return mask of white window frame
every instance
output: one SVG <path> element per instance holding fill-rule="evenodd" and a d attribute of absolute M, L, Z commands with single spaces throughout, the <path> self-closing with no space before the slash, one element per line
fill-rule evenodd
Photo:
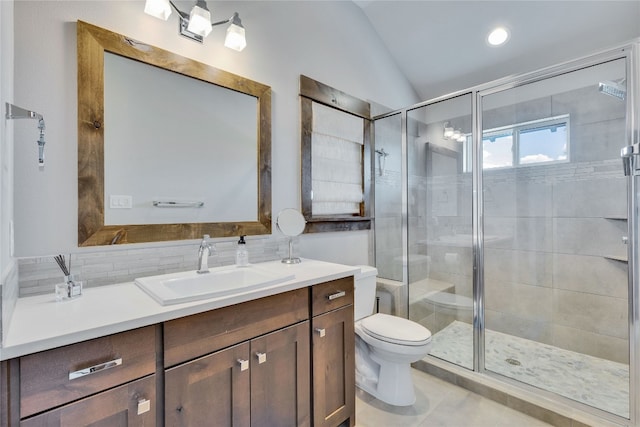
<path fill-rule="evenodd" d="M 516 124 L 483 130 L 483 140 L 489 135 L 498 135 L 511 133 L 512 137 L 512 166 L 498 167 L 482 170 L 499 170 L 526 167 L 531 167 L 570 162 L 570 116 L 566 114 Z M 533 129 L 541 129 L 548 128 L 563 125 L 566 127 L 566 159 L 543 162 L 528 163 L 520 164 L 520 136 L 521 132 Z M 463 145 L 464 167 L 464 172 L 470 172 L 472 163 L 471 149 L 472 137 L 469 133 Z"/>

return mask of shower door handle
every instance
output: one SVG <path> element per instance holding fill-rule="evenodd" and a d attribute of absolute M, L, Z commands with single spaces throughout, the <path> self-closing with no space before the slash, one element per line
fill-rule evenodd
<path fill-rule="evenodd" d="M 632 162 L 632 157 L 640 154 L 640 144 L 638 143 L 625 147 L 621 149 L 621 159 L 622 157 L 624 176 L 630 176 L 634 174 L 634 166 L 636 162 Z"/>

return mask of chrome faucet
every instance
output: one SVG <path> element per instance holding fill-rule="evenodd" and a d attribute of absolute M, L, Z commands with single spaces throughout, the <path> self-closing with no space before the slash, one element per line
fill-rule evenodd
<path fill-rule="evenodd" d="M 215 249 L 212 243 L 208 241 L 210 235 L 204 235 L 199 247 L 198 254 L 198 266 L 197 273 L 200 274 L 209 273 L 208 264 L 208 257 L 215 253 Z"/>

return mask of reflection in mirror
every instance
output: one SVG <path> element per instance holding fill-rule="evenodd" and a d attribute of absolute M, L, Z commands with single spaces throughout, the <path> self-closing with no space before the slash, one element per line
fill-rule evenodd
<path fill-rule="evenodd" d="M 194 222 L 256 221 L 258 217 L 257 194 L 257 99 L 238 92 L 113 54 L 105 53 L 104 97 L 105 121 L 109 126 L 105 127 L 105 224 L 152 224 Z M 131 201 L 131 208 L 124 209 L 116 202 L 124 197 Z M 225 177 L 224 185 L 220 185 L 220 177 Z M 166 203 L 153 205 L 155 201 Z"/>
<path fill-rule="evenodd" d="M 267 234 L 271 233 L 271 90 L 269 86 L 235 75 L 80 21 L 77 25 L 78 39 L 78 243 L 85 246 L 195 239 L 205 234 L 215 237 Z M 135 67 L 142 80 L 150 79 L 150 74 L 169 74 L 171 82 L 154 84 L 144 95 L 139 94 L 141 83 L 129 83 L 129 89 L 113 87 L 115 81 L 109 71 L 105 72 L 105 62 Z M 202 86 L 207 89 L 190 89 L 202 95 L 197 106 L 191 101 L 176 101 L 176 97 L 184 95 L 176 84 Z M 124 90 L 126 103 L 143 100 L 147 102 L 126 106 L 121 102 L 113 108 L 108 108 L 117 89 Z M 204 114 L 190 124 L 186 116 L 180 117 L 177 111 L 182 109 L 187 116 L 195 109 Z M 223 116 L 214 120 L 209 114 L 221 110 L 238 117 Z M 170 103 L 161 105 L 159 95 L 171 92 Z M 176 179 L 187 171 L 196 171 L 186 181 Z M 125 208 L 106 215 L 105 206 Z M 145 118 L 140 112 L 151 109 L 153 103 L 156 111 Z M 120 146 L 111 145 L 111 135 L 120 141 Z M 211 135 L 212 130 L 219 132 L 222 127 L 227 131 L 221 134 Z M 144 207 L 141 215 L 134 214 L 139 205 Z M 173 135 L 161 142 L 160 138 L 172 131 Z M 223 105 L 214 106 L 222 93 Z M 208 213 L 210 207 L 224 209 Z M 169 123 L 169 128 L 160 128 L 162 123 Z M 243 187 L 233 187 L 228 183 L 235 183 Z M 133 127 L 124 127 L 125 120 Z M 133 77 L 126 73 L 125 81 Z M 140 184 L 155 184 L 151 188 Z M 106 94 L 105 85 L 110 85 Z"/>
<path fill-rule="evenodd" d="M 282 263 L 289 264 L 296 264 L 301 262 L 300 258 L 294 258 L 292 255 L 293 250 L 292 245 L 293 238 L 299 235 L 304 231 L 306 224 L 304 217 L 299 211 L 288 207 L 280 212 L 277 217 L 277 227 L 284 235 L 289 237 L 289 253 L 288 258 L 282 259 Z"/>

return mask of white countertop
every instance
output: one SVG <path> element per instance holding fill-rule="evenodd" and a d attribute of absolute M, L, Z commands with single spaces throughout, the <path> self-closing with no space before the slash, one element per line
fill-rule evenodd
<path fill-rule="evenodd" d="M 162 306 L 132 282 L 84 289 L 82 296 L 76 299 L 56 303 L 53 293 L 31 297 L 19 298 L 8 327 L 4 331 L 3 345 L 0 349 L 0 361 L 32 353 L 120 332 L 206 311 L 354 275 L 360 271 L 359 267 L 336 264 L 313 260 L 303 259 L 300 264 L 289 265 L 276 261 L 257 264 L 262 268 L 271 270 L 277 273 L 295 274 L 295 279 L 247 292 L 239 292 L 232 295 L 166 306 Z"/>

